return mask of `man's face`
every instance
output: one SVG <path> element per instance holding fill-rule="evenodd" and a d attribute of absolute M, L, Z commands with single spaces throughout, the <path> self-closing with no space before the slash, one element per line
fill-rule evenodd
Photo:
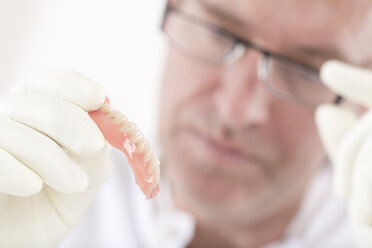
<path fill-rule="evenodd" d="M 170 178 L 175 199 L 179 206 L 194 213 L 197 217 L 206 220 L 243 222 L 247 220 L 260 221 L 273 216 L 280 210 L 298 202 L 314 172 L 324 161 L 324 153 L 314 123 L 314 108 L 308 108 L 280 100 L 270 95 L 257 78 L 256 65 L 262 55 L 257 52 L 248 50 L 243 58 L 233 64 L 221 66 L 210 65 L 183 55 L 170 46 L 163 85 L 160 121 L 160 137 L 163 149 L 163 169 Z M 362 47 L 368 48 L 371 35 L 364 26 L 366 5 L 361 1 L 331 0 L 308 1 L 288 0 L 281 1 L 269 0 L 232 0 L 228 1 L 216 0 L 182 0 L 175 4 L 177 8 L 223 28 L 264 48 L 317 68 L 329 58 L 337 58 L 357 64 L 363 64 L 368 56 Z"/>

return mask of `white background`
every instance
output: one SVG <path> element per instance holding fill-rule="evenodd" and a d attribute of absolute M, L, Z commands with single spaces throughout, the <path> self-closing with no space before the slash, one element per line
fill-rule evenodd
<path fill-rule="evenodd" d="M 49 68 L 65 68 L 79 71 L 104 85 L 113 107 L 121 111 L 125 114 L 141 128 L 145 135 L 153 137 L 156 126 L 159 87 L 161 80 L 165 46 L 165 40 L 160 31 L 160 26 L 162 11 L 165 3 L 163 0 L 17 0 L 0 0 L 0 94 L 27 74 Z"/>

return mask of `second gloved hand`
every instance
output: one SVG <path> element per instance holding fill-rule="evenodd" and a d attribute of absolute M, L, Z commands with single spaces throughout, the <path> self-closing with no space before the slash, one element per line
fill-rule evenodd
<path fill-rule="evenodd" d="M 65 70 L 49 70 L 26 78 L 17 88 L 5 94 L 0 97 L 0 247 L 56 247 L 61 242 L 76 223 L 91 202 L 96 192 L 112 172 L 112 166 L 109 157 L 110 148 L 97 126 L 90 118 L 87 112 L 99 108 L 103 103 L 106 97 L 103 87 L 97 83 L 76 72 Z"/>
<path fill-rule="evenodd" d="M 335 189 L 338 193 L 346 198 L 349 204 L 350 215 L 353 225 L 357 242 L 360 247 L 372 247 L 372 109 L 372 71 L 365 69 L 352 66 L 336 61 L 330 61 L 324 64 L 321 71 L 322 81 L 335 92 L 351 102 L 358 104 L 366 109 L 363 114 L 357 114 L 344 106 L 336 105 L 323 105 L 318 108 L 316 112 L 316 119 L 319 132 L 325 147 L 334 166 L 334 183 Z"/>

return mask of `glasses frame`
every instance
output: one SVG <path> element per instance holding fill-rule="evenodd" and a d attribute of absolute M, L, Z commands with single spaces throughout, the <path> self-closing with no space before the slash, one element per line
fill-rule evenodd
<path fill-rule="evenodd" d="M 243 46 L 245 50 L 250 49 L 260 52 L 263 56 L 262 64 L 257 66 L 257 70 L 266 70 L 265 74 L 268 74 L 270 70 L 268 67 L 269 60 L 273 59 L 285 64 L 289 67 L 297 67 L 310 77 L 312 77 L 321 82 L 319 75 L 319 70 L 311 66 L 304 63 L 280 54 L 272 52 L 257 45 L 248 40 L 238 36 L 223 28 L 215 25 L 183 11 L 173 6 L 168 2 L 166 5 L 163 15 L 161 26 L 162 31 L 164 31 L 168 15 L 172 12 L 176 13 L 191 22 L 199 26 L 201 26 L 211 31 L 211 32 L 220 34 L 227 38 L 231 39 L 233 45 L 225 53 L 223 57 L 233 52 L 235 48 Z M 268 75 L 266 79 L 259 79 L 264 82 L 265 88 L 270 91 L 271 94 L 282 100 L 298 104 L 305 107 L 314 107 L 314 105 L 293 97 L 285 96 L 276 90 L 272 89 L 269 82 Z M 223 60 L 214 62 L 209 60 L 198 57 L 197 60 L 198 59 L 211 64 L 229 64 L 230 61 L 225 61 Z M 335 99 L 331 103 L 338 105 L 342 103 L 343 97 L 339 95 L 335 94 Z M 190 57 L 197 57 L 196 55 L 189 54 Z"/>

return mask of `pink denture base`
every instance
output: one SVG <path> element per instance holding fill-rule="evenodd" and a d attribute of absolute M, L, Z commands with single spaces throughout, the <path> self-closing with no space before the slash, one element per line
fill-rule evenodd
<path fill-rule="evenodd" d="M 118 149 L 124 153 L 132 169 L 137 183 L 145 195 L 147 199 L 149 199 L 156 196 L 159 190 L 159 186 L 156 184 L 155 186 L 152 178 L 154 176 L 147 172 L 147 167 L 149 162 L 145 163 L 144 160 L 144 153 L 136 153 L 136 145 L 130 141 L 128 133 L 121 133 L 120 131 L 121 125 L 114 122 L 113 117 L 111 117 L 106 113 L 98 109 L 98 110 L 89 112 L 90 117 L 92 118 L 99 128 L 103 134 L 106 140 L 114 147 Z"/>

